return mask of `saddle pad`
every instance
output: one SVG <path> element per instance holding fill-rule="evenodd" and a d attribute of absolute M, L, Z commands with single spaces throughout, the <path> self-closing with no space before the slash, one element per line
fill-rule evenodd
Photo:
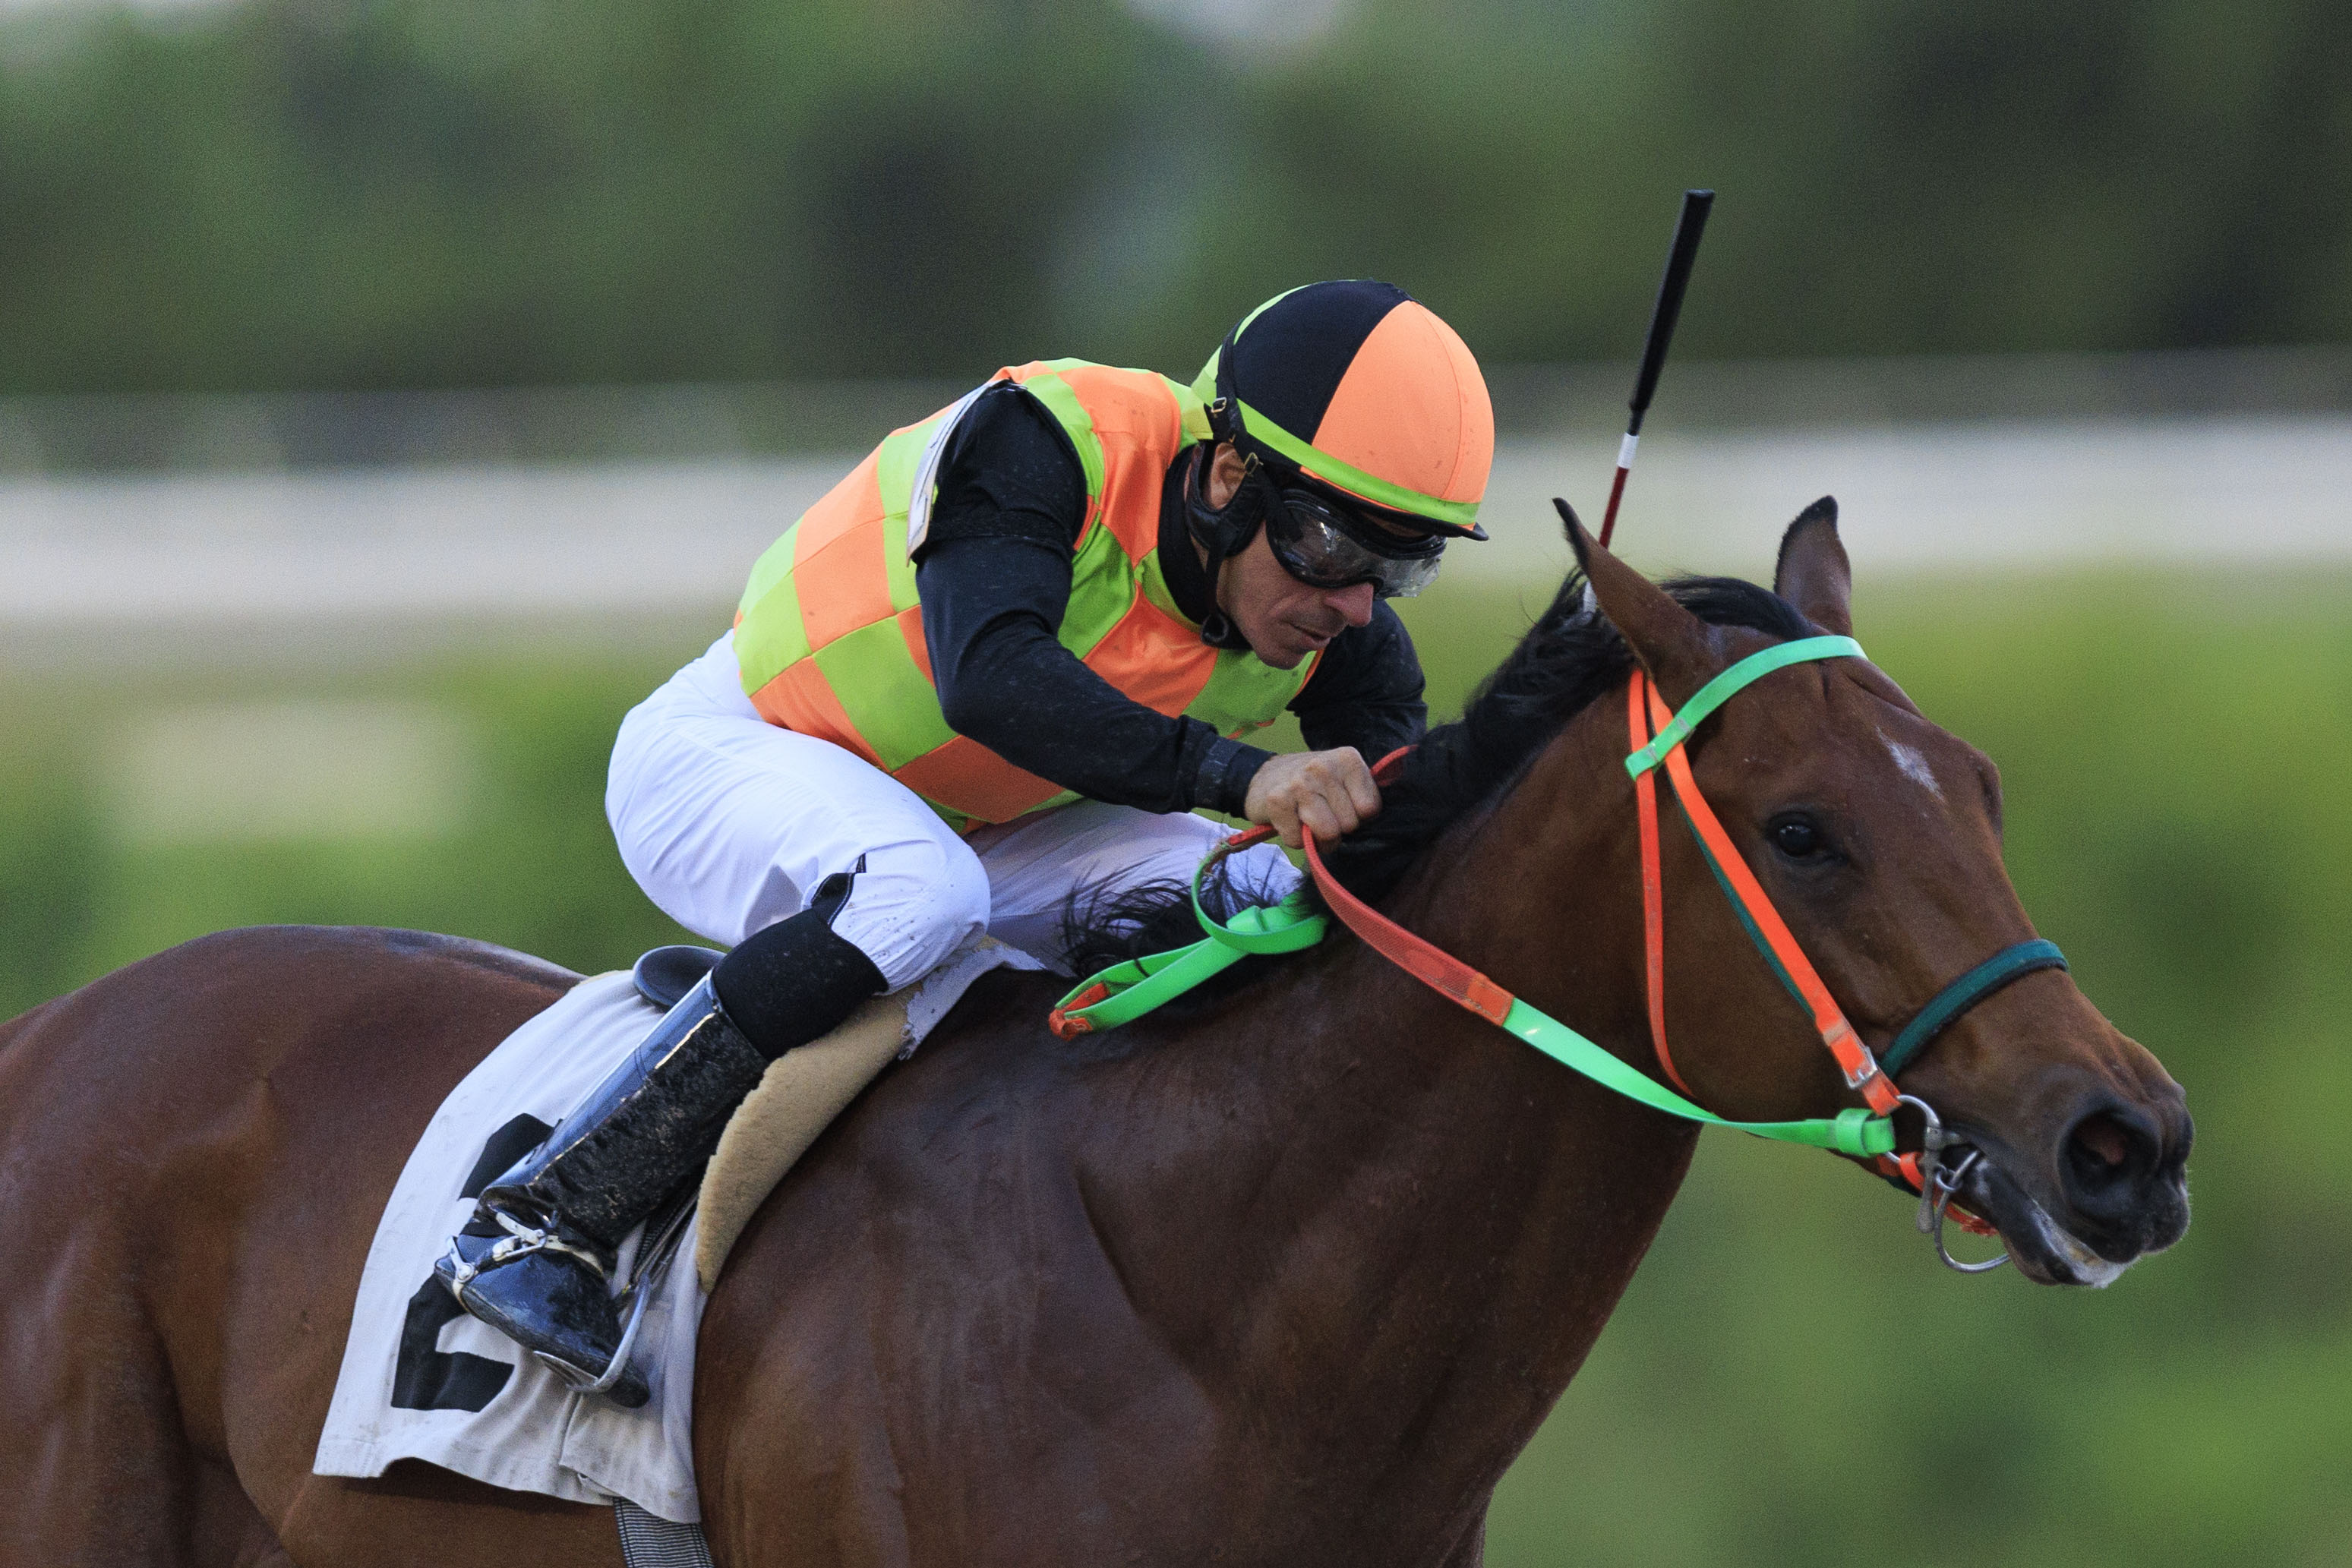
<path fill-rule="evenodd" d="M 448 1094 L 411 1154 L 383 1212 L 364 1267 L 342 1363 L 312 1468 L 319 1475 L 373 1478 L 402 1458 L 415 1458 L 500 1487 L 595 1504 L 625 1498 L 656 1518 L 689 1524 L 701 1518 L 691 1461 L 691 1402 L 696 1337 L 706 1296 L 697 1278 L 698 1214 L 650 1294 L 634 1354 L 653 1391 L 647 1405 L 634 1411 L 577 1394 L 511 1342 L 462 1312 L 431 1269 L 473 1209 L 473 1194 L 535 1145 L 643 1040 L 662 1012 L 641 998 L 625 971 L 586 979 L 505 1040 Z M 883 1001 L 901 1019 L 897 1055 L 907 1055 L 978 976 L 998 967 L 1037 967 L 1034 959 L 982 937 L 966 946 L 924 979 Z M 619 1272 L 626 1276 L 639 1236 L 623 1242 Z M 739 1229 L 747 1214 L 722 1221 Z"/>

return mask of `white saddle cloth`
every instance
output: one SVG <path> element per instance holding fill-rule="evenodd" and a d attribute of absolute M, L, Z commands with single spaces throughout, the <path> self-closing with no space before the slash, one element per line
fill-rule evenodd
<path fill-rule="evenodd" d="M 312 1469 L 322 1476 L 376 1477 L 399 1459 L 415 1458 L 500 1487 L 595 1504 L 624 1498 L 661 1519 L 690 1523 L 701 1518 L 691 1456 L 691 1403 L 697 1331 L 706 1297 L 696 1270 L 699 1213 L 650 1292 L 633 1355 L 652 1386 L 649 1403 L 633 1411 L 575 1392 L 512 1342 L 463 1312 L 431 1270 L 475 1206 L 463 1193 L 471 1176 L 493 1177 L 545 1135 L 641 1041 L 662 1013 L 639 997 L 625 971 L 587 978 L 500 1043 L 444 1101 L 406 1163 L 379 1225 L 361 1280 L 349 1340 Z M 1038 967 L 1034 959 L 981 937 L 889 1001 L 905 1011 L 898 1056 L 908 1054 L 980 975 L 999 967 Z M 639 1237 L 624 1241 L 618 1273 L 627 1276 Z"/>

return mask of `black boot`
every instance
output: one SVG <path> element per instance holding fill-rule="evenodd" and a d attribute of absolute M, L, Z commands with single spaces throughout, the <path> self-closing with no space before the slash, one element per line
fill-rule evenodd
<path fill-rule="evenodd" d="M 578 1386 L 590 1386 L 610 1375 L 624 1335 L 608 1285 L 619 1242 L 700 1173 L 733 1110 L 776 1057 L 830 1031 L 863 1000 L 884 988 L 884 977 L 862 951 L 829 928 L 853 885 L 851 873 L 827 878 L 808 910 L 748 937 L 671 1009 L 642 1045 L 534 1150 L 484 1191 L 474 1217 L 435 1268 L 465 1310 L 529 1349 Z M 616 1404 L 635 1408 L 649 1397 L 643 1375 L 625 1365 L 605 1391 Z"/>
<path fill-rule="evenodd" d="M 706 1163 L 734 1108 L 761 1077 L 770 1059 L 740 1030 L 719 1004 L 707 976 L 669 1011 L 644 1042 L 540 1145 L 484 1191 L 474 1218 L 435 1268 L 466 1311 L 529 1349 L 576 1386 L 603 1380 L 621 1346 L 623 1330 L 608 1285 L 619 1243 Z M 636 1408 L 649 1396 L 643 1375 L 628 1366 L 606 1391 L 617 1405 Z"/>

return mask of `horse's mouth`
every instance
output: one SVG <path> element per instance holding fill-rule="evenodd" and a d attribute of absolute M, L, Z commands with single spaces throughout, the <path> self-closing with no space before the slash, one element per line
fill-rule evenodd
<path fill-rule="evenodd" d="M 2021 1273 L 2038 1283 L 2103 1288 L 2121 1276 L 2138 1255 L 2119 1261 L 2108 1260 L 2059 1224 L 2045 1207 L 1988 1157 L 1972 1161 L 1957 1197 L 1968 1207 L 1997 1227 L 2010 1257 Z"/>

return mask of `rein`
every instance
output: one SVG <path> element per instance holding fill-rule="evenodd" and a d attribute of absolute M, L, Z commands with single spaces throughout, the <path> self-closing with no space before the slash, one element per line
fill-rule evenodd
<path fill-rule="evenodd" d="M 1979 1235 L 1998 1232 L 1950 1202 L 1976 1153 L 1971 1148 L 1950 1171 L 1940 1168 L 1943 1151 L 1961 1145 L 1924 1101 L 1900 1092 L 1890 1074 L 1911 1062 L 1935 1036 L 1978 1002 L 2023 974 L 2066 965 L 2055 944 L 2033 939 L 2002 950 L 1944 987 L 1897 1035 L 1882 1061 L 1861 1040 L 1697 788 L 1684 746 L 1699 725 L 1732 695 L 1763 675 L 1797 664 L 1865 655 L 1850 636 L 1817 636 L 1776 645 L 1740 660 L 1706 684 L 1678 712 L 1669 712 L 1654 682 L 1637 667 L 1628 685 L 1629 772 L 1635 785 L 1641 843 L 1646 988 L 1652 1041 L 1669 1089 L 1362 902 L 1327 871 L 1315 835 L 1304 836 L 1309 873 L 1329 912 L 1375 951 L 1451 1000 L 1613 1092 L 1681 1119 L 1850 1155 L 1920 1195 L 1919 1228 L 1934 1233 L 1939 1256 L 1955 1268 L 1979 1272 L 2006 1259 L 1964 1266 L 1945 1249 L 1940 1230 L 1947 1216 Z M 1670 1054 L 1664 1020 L 1664 894 L 1655 774 L 1662 767 L 1716 876 L 1776 976 L 1806 1009 L 1848 1083 L 1866 1102 L 1829 1117 L 1760 1124 L 1725 1119 L 1695 1103 Z M 1225 840 L 1202 861 L 1191 888 L 1195 915 L 1208 936 L 1198 944 L 1113 965 L 1080 984 L 1051 1009 L 1048 1027 L 1064 1040 L 1125 1023 L 1182 993 L 1249 954 L 1298 951 L 1322 941 L 1329 920 L 1309 910 L 1303 887 L 1276 905 L 1253 907 L 1221 924 L 1201 904 L 1206 873 L 1230 853 L 1273 835 L 1262 826 Z M 1895 1155 L 1892 1113 L 1906 1103 L 1922 1112 L 1926 1128 L 1921 1153 Z M 1375 779 L 1388 783 L 1405 754 L 1400 749 L 1374 768 Z"/>

